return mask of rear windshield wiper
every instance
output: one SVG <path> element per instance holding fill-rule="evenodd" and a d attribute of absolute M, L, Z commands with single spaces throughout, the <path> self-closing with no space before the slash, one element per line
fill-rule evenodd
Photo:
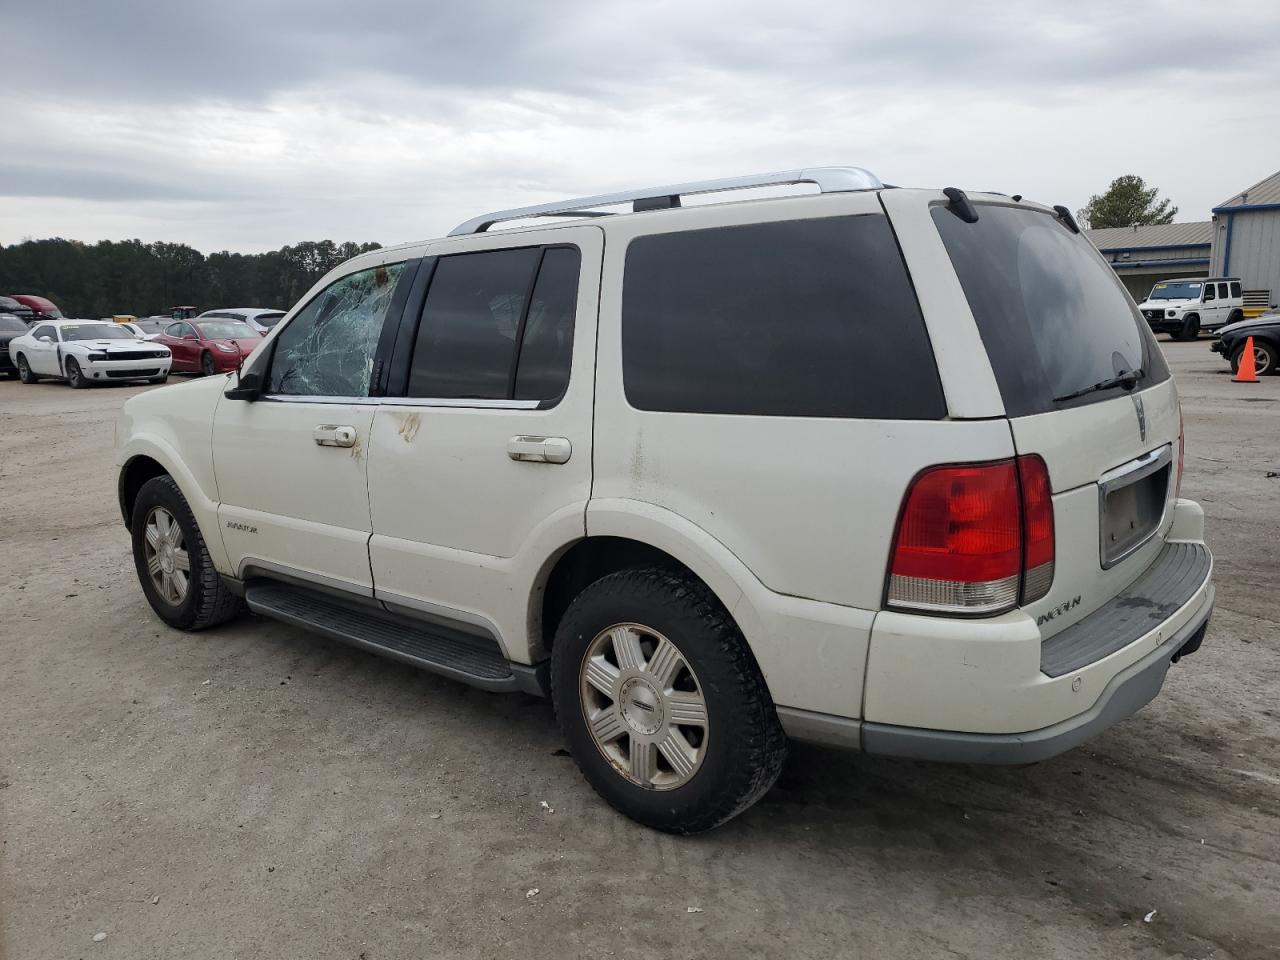
<path fill-rule="evenodd" d="M 1093 393 L 1114 388 L 1119 386 L 1131 391 L 1144 374 L 1142 367 L 1135 370 L 1124 372 L 1112 378 L 1098 382 L 1090 386 L 1068 394 L 1054 398 L 1055 402 L 1063 402 Z"/>

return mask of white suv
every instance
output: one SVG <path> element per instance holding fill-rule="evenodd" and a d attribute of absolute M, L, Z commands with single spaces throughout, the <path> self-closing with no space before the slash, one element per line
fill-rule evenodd
<path fill-rule="evenodd" d="M 235 373 L 131 397 L 119 423 L 119 497 L 143 589 L 159 617 L 175 627 L 199 630 L 249 609 L 484 688 L 549 694 L 579 768 L 604 799 L 640 822 L 677 833 L 707 829 L 742 811 L 774 783 L 790 737 L 890 755 L 963 762 L 1026 763 L 1056 755 L 1131 714 L 1158 694 L 1170 663 L 1200 646 L 1215 596 L 1200 506 L 1178 497 L 1183 440 L 1177 393 L 1159 349 L 1114 273 L 1079 232 L 1069 212 L 992 194 L 886 188 L 864 169 L 824 168 L 649 189 L 482 215 L 443 239 L 365 253 L 325 276 Z M 681 196 L 799 182 L 818 189 L 807 195 L 681 206 Z"/>
<path fill-rule="evenodd" d="M 1173 340 L 1195 340 L 1202 330 L 1216 330 L 1224 326 L 1244 319 L 1242 283 L 1239 278 L 1219 278 L 1191 278 L 1163 280 L 1154 285 L 1148 298 L 1137 306 L 1153 332 L 1168 332 Z"/>

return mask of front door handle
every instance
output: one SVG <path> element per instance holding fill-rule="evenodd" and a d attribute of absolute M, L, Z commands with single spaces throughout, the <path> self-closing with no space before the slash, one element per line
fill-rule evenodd
<path fill-rule="evenodd" d="M 567 438 L 559 437 L 521 436 L 512 437 L 507 444 L 507 451 L 510 458 L 516 461 L 564 464 L 571 458 L 572 446 Z"/>
<path fill-rule="evenodd" d="M 357 438 L 357 432 L 354 426 L 325 424 L 316 426 L 313 431 L 313 439 L 316 444 L 322 446 L 340 447 L 349 448 L 354 446 Z"/>

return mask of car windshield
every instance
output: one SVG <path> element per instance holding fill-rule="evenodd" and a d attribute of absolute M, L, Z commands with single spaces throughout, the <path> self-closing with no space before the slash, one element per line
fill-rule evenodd
<path fill-rule="evenodd" d="M 63 341 L 77 341 L 111 339 L 126 340 L 134 339 L 132 332 L 126 327 L 118 324 L 94 323 L 90 324 L 69 324 L 61 326 L 62 337 Z"/>
<path fill-rule="evenodd" d="M 256 323 L 265 328 L 269 329 L 273 327 L 286 315 L 282 312 L 280 313 L 260 314 L 253 318 Z"/>
<path fill-rule="evenodd" d="M 1149 300 L 1172 299 L 1199 299 L 1202 287 L 1201 282 L 1165 282 L 1156 284 L 1151 291 Z"/>
<path fill-rule="evenodd" d="M 0 315 L 0 333 L 16 332 L 20 333 L 24 332 L 28 329 L 26 324 L 18 316 Z"/>
<path fill-rule="evenodd" d="M 254 338 L 258 336 L 257 332 L 242 321 L 214 320 L 212 321 L 199 321 L 196 325 L 204 339 L 241 339 Z"/>

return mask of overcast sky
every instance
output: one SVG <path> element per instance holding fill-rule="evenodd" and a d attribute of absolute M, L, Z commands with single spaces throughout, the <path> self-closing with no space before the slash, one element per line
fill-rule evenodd
<path fill-rule="evenodd" d="M 991 189 L 1077 208 L 1118 174 L 1138 173 L 1180 206 L 1179 220 L 1207 219 L 1211 207 L 1280 167 L 1280 3 L 1271 2 L 928 2 L 757 4 L 654 0 L 642 2 L 363 2 L 0 0 L 0 243 L 50 236 L 182 241 L 201 249 L 263 250 L 304 239 L 403 241 L 437 236 L 479 211 L 635 186 L 810 165 L 855 163 L 898 185 Z"/>

